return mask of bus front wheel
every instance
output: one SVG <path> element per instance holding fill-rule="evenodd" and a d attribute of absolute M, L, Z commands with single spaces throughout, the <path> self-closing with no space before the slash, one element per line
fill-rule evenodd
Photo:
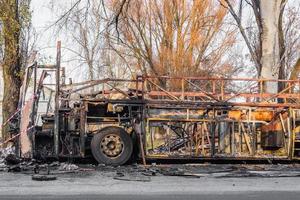
<path fill-rule="evenodd" d="M 106 127 L 94 135 L 91 142 L 91 147 L 92 153 L 94 157 L 98 162 L 103 164 L 108 165 L 116 166 L 125 164 L 129 160 L 132 155 L 133 149 L 133 143 L 131 138 L 129 134 L 123 129 L 119 127 Z"/>

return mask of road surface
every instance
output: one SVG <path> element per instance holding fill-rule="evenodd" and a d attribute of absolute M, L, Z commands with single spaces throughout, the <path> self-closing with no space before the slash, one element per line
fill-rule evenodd
<path fill-rule="evenodd" d="M 114 177 L 116 173 L 114 170 L 104 172 L 100 170 L 78 173 L 66 173 L 57 175 L 58 180 L 45 182 L 35 181 L 31 180 L 31 173 L 12 173 L 0 172 L 0 199 L 59 199 L 72 200 L 93 199 L 97 200 L 106 199 L 123 199 L 159 199 L 163 200 L 168 199 L 174 200 L 178 199 L 187 200 L 191 199 L 236 200 L 247 199 L 296 200 L 300 200 L 300 177 L 271 177 L 266 178 L 258 177 L 239 177 L 233 178 L 205 176 L 199 178 L 189 177 L 165 176 L 160 175 L 152 176 L 150 182 L 133 181 L 115 180 Z"/>

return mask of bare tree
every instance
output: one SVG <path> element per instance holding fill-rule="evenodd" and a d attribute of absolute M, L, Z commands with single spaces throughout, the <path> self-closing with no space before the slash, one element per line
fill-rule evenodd
<path fill-rule="evenodd" d="M 300 51 L 297 50 L 300 49 L 300 3 L 299 1 L 297 5 L 295 2 L 292 6 L 287 6 L 283 20 L 283 24 L 285 49 L 285 54 L 284 52 L 285 60 L 284 58 L 285 64 L 285 77 L 288 78 L 293 79 L 297 79 L 299 75 L 300 71 Z"/>
<path fill-rule="evenodd" d="M 62 14 L 58 16 L 58 19 L 50 27 L 56 26 L 55 33 L 63 33 L 70 40 L 64 42 L 68 44 L 63 47 L 70 51 L 75 56 L 68 60 L 75 61 L 71 63 L 76 63 L 75 69 L 79 67 L 87 67 L 88 75 L 88 79 L 92 80 L 99 77 L 113 77 L 117 74 L 123 74 L 126 72 L 120 72 L 119 68 L 125 69 L 121 67 L 117 68 L 114 65 L 122 65 L 118 57 L 112 52 L 107 43 L 107 30 L 112 27 L 116 27 L 117 31 L 119 13 L 122 5 L 117 4 L 117 2 L 92 0 L 84 0 L 80 1 L 76 1 L 66 5 L 66 8 L 57 8 Z M 59 2 L 53 1 L 54 5 L 60 6 Z M 106 10 L 109 6 L 110 10 Z M 116 24 L 116 26 L 112 25 Z"/>
<path fill-rule="evenodd" d="M 96 77 L 96 72 L 100 70 L 103 65 L 101 60 L 103 47 L 104 46 L 103 42 L 104 40 L 102 32 L 105 27 L 105 22 L 106 22 L 101 14 L 103 10 L 102 3 L 96 0 L 91 0 L 89 4 L 83 7 L 80 7 L 80 4 L 74 8 L 73 12 L 70 15 L 67 22 L 66 27 L 68 29 L 66 33 L 67 35 L 71 35 L 72 42 L 72 46 L 76 47 L 71 51 L 78 57 L 78 61 L 82 64 L 86 64 L 88 68 L 88 76 L 89 80 L 94 80 Z"/>
<path fill-rule="evenodd" d="M 260 78 L 271 79 L 282 79 L 286 78 L 291 64 L 291 48 L 294 48 L 295 40 L 293 37 L 297 38 L 296 34 L 292 35 L 288 33 L 292 32 L 290 29 L 295 22 L 295 20 L 287 19 L 285 24 L 284 21 L 284 13 L 286 6 L 287 0 L 276 0 L 272 1 L 264 0 L 239 0 L 235 10 L 234 2 L 230 0 L 225 0 L 226 4 L 220 3 L 229 10 L 234 19 L 247 46 L 253 61 L 257 70 L 257 73 Z M 243 9 L 248 6 L 251 8 L 253 16 L 255 17 L 255 23 L 256 25 L 254 33 L 255 37 L 251 37 L 253 34 L 253 29 L 245 26 L 242 18 Z M 270 82 L 265 85 L 266 92 L 275 93 L 282 90 L 284 86 L 283 84 L 279 85 Z M 293 62 L 296 59 L 292 58 Z"/>
<path fill-rule="evenodd" d="M 145 74 L 156 75 L 186 76 L 190 75 L 199 76 L 209 75 L 213 76 L 230 74 L 235 70 L 231 66 L 230 60 L 224 59 L 227 52 L 235 42 L 235 31 L 223 25 L 227 12 L 228 11 L 214 1 L 208 0 L 184 1 L 178 1 L 139 0 L 130 2 L 126 11 L 120 14 L 118 28 L 119 32 L 114 35 L 110 35 L 111 46 L 128 62 L 136 61 L 134 65 L 140 72 Z"/>

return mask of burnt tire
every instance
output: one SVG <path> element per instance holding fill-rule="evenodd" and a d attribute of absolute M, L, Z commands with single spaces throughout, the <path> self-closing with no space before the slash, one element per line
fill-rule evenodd
<path fill-rule="evenodd" d="M 98 163 L 115 166 L 122 165 L 124 164 L 131 158 L 133 150 L 133 145 L 132 140 L 130 136 L 124 129 L 117 127 L 106 127 L 93 136 L 91 143 L 91 150 L 94 157 Z"/>

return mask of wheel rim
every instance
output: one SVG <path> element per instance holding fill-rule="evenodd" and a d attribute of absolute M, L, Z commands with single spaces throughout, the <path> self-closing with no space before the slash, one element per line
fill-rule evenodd
<path fill-rule="evenodd" d="M 104 155 L 110 158 L 116 158 L 122 154 L 124 147 L 123 141 L 121 139 L 118 135 L 114 134 L 111 134 L 107 135 L 101 140 L 100 144 L 100 148 Z"/>

